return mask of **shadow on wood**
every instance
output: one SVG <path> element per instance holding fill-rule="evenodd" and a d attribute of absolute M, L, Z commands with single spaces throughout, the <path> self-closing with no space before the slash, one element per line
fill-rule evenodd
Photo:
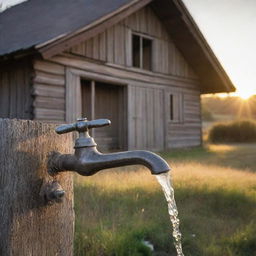
<path fill-rule="evenodd" d="M 73 252 L 73 226 L 74 222 L 73 203 L 73 186 L 71 174 L 67 173 L 61 174 L 53 178 L 48 175 L 47 170 L 47 156 L 50 151 L 58 151 L 64 153 L 70 153 L 73 144 L 71 135 L 57 136 L 54 130 L 55 126 L 38 122 L 4 119 L 0 119 L 0 200 L 0 254 L 5 256 L 14 255 L 24 256 L 33 255 L 48 256 L 53 255 L 70 256 Z M 58 182 L 66 192 L 62 203 L 57 203 L 50 205 L 45 203 L 44 199 L 40 194 L 40 190 L 43 183 L 55 180 Z"/>

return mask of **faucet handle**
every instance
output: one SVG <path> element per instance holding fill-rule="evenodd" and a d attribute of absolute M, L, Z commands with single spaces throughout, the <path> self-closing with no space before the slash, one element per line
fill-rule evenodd
<path fill-rule="evenodd" d="M 95 128 L 97 128 L 111 125 L 111 121 L 107 119 L 95 119 L 97 120 L 92 120 L 87 122 L 87 125 L 88 129 Z"/>
<path fill-rule="evenodd" d="M 88 122 L 86 118 L 80 118 L 82 119 L 78 119 L 78 122 L 70 124 L 65 124 L 57 127 L 55 130 L 57 134 L 62 134 L 74 131 L 83 132 L 85 132 L 89 130 L 87 129 L 102 127 L 107 126 L 111 124 L 111 121 L 107 119 L 98 119 L 89 121 Z"/>

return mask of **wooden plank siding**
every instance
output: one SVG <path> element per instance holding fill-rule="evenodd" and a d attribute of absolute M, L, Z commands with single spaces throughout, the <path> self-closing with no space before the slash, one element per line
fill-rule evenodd
<path fill-rule="evenodd" d="M 165 144 L 164 137 L 164 90 L 157 88 L 150 88 L 139 86 L 134 85 L 129 87 L 129 102 L 131 102 L 129 110 L 129 120 L 128 129 L 130 133 L 129 136 L 129 149 L 147 149 L 157 151 L 163 150 Z"/>
<path fill-rule="evenodd" d="M 182 77 L 196 79 L 196 76 L 193 71 L 186 62 L 173 43 L 167 32 L 159 20 L 148 5 L 147 6 L 126 18 L 122 21 L 94 37 L 71 48 L 67 52 L 77 55 L 84 56 L 88 58 L 112 64 L 130 67 L 131 65 L 131 33 L 136 32 L 151 36 L 153 40 L 153 72 Z"/>
<path fill-rule="evenodd" d="M 52 61 L 65 66 L 69 66 L 68 70 L 75 77 L 75 83 L 70 83 L 71 86 L 77 86 L 81 77 L 94 80 L 104 81 L 115 84 L 128 84 L 128 90 L 127 94 L 128 104 L 128 117 L 127 121 L 128 135 L 128 149 L 149 149 L 158 151 L 166 148 L 200 145 L 201 141 L 200 99 L 198 86 L 185 80 L 176 80 L 159 77 L 153 79 L 146 74 L 138 74 L 129 72 L 124 69 L 118 69 L 114 67 L 107 67 L 99 63 L 93 63 L 79 57 L 65 55 L 52 58 Z M 182 123 L 172 123 L 168 122 L 169 113 L 166 109 L 167 101 L 163 96 L 171 92 L 180 93 L 183 100 L 182 119 Z M 73 120 L 76 116 L 76 111 L 69 111 L 74 115 Z M 70 102 L 76 103 L 71 96 Z"/>
<path fill-rule="evenodd" d="M 32 77 L 32 66 L 30 60 L 26 59 L 27 60 L 12 62 L 0 67 L 0 117 L 5 118 L 31 119 L 32 119 L 32 99 L 31 95 Z"/>
<path fill-rule="evenodd" d="M 71 69 L 74 76 L 77 75 L 76 84 L 79 83 L 79 77 L 83 77 L 96 80 L 103 80 L 111 83 L 124 84 L 130 85 L 128 89 L 128 149 L 140 149 L 144 148 L 158 151 L 167 148 L 200 145 L 201 141 L 200 104 L 199 88 L 197 83 L 191 80 L 177 78 L 160 75 L 154 77 L 146 73 L 133 72 L 124 68 L 110 67 L 100 63 L 90 62 L 86 59 L 69 55 L 63 55 L 52 58 L 51 61 L 58 63 Z M 165 108 L 161 108 L 161 103 L 167 105 L 166 101 L 161 100 L 157 94 L 167 94 L 170 90 L 181 93 L 184 99 L 183 112 L 183 122 L 179 124 L 172 124 L 168 122 L 168 114 Z M 153 105 L 157 108 L 152 108 L 154 111 L 154 118 L 151 119 L 149 108 Z M 76 111 L 69 111 L 73 113 L 73 119 L 77 116 Z M 152 136 L 158 137 L 152 143 Z M 71 96 L 70 102 L 76 103 Z M 187 130 L 190 130 L 189 138 L 187 134 Z M 150 120 L 154 120 L 155 123 L 150 123 Z M 153 126 L 154 130 L 149 131 Z M 141 117 L 137 118 L 138 113 Z M 179 131 L 185 131 L 181 134 Z M 141 109 L 142 105 L 145 110 Z"/>
<path fill-rule="evenodd" d="M 65 76 L 66 74 L 64 66 L 47 61 L 41 60 L 35 60 L 34 65 L 33 92 L 32 93 L 34 97 L 33 105 L 34 109 L 34 119 L 39 120 L 53 122 L 65 122 L 65 110 L 66 106 L 65 89 Z"/>
<path fill-rule="evenodd" d="M 167 133 L 167 148 L 173 148 L 195 146 L 199 146 L 201 143 L 201 119 L 200 98 L 200 94 L 195 92 L 188 93 L 186 91 L 183 95 L 183 121 L 176 123 L 172 123 L 168 120 Z"/>
<path fill-rule="evenodd" d="M 72 122 L 83 113 L 82 102 L 81 80 L 100 82 L 123 86 L 126 93 L 124 101 L 126 112 L 123 117 L 126 127 L 122 128 L 124 138 L 122 144 L 128 149 L 147 149 L 157 151 L 177 147 L 200 145 L 201 141 L 200 101 L 199 82 L 193 71 L 188 65 L 173 43 L 161 22 L 154 14 L 150 7 L 146 7 L 128 17 L 94 37 L 73 47 L 64 53 L 52 57 L 48 60 L 35 60 L 34 65 L 33 94 L 34 98 L 34 119 L 58 122 Z M 133 31 L 154 38 L 153 45 L 153 71 L 148 71 L 132 67 L 131 35 Z M 167 95 L 173 92 L 180 95 L 181 102 L 180 107 L 180 113 L 183 117 L 174 123 L 169 121 L 168 99 Z"/>

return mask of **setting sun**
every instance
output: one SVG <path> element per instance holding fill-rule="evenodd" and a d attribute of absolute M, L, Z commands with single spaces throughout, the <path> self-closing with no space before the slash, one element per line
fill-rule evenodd
<path fill-rule="evenodd" d="M 237 95 L 243 99 L 246 100 L 250 98 L 250 97 L 254 94 L 248 91 L 243 91 L 241 92 L 237 92 Z"/>
<path fill-rule="evenodd" d="M 221 98 L 225 98 L 231 96 L 237 96 L 244 100 L 248 100 L 251 96 L 256 95 L 256 89 L 252 88 L 243 88 L 243 90 L 242 90 L 238 88 L 236 92 L 232 93 L 218 93 L 217 96 Z"/>
<path fill-rule="evenodd" d="M 245 100 L 249 99 L 252 95 L 256 94 L 256 93 L 255 89 L 254 91 L 253 88 L 245 88 L 242 90 L 240 89 L 239 88 L 235 94 Z"/>

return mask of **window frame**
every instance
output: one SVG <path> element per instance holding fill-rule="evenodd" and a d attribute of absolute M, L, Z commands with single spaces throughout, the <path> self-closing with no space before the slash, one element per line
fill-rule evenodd
<path fill-rule="evenodd" d="M 183 93 L 179 92 L 169 92 L 167 97 L 168 103 L 168 121 L 171 123 L 175 124 L 179 124 L 184 123 L 184 97 Z"/>
<path fill-rule="evenodd" d="M 154 43 L 154 38 L 150 36 L 146 35 L 145 34 L 132 31 L 131 34 L 131 63 L 133 68 L 135 68 L 143 70 L 152 72 L 153 70 L 153 61 Z M 151 41 L 151 49 L 150 58 L 151 56 L 150 65 L 150 69 L 145 69 L 143 63 L 143 39 L 146 39 Z M 133 37 L 134 35 L 139 37 L 139 67 L 134 65 L 134 58 L 133 41 Z"/>

